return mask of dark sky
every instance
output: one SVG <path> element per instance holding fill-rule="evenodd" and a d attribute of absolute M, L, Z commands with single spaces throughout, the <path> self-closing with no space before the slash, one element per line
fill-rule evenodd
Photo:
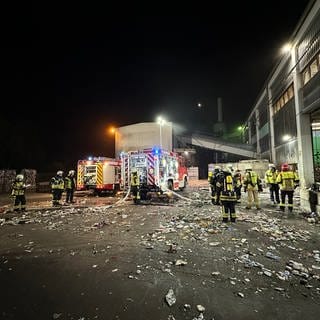
<path fill-rule="evenodd" d="M 33 6 L 31 19 L 26 23 L 17 21 L 17 30 L 4 46 L 5 58 L 3 62 L 3 98 L 4 106 L 0 120 L 1 142 L 4 155 L 0 163 L 0 167 L 22 168 L 31 167 L 41 170 L 49 170 L 61 166 L 73 166 L 76 160 L 90 154 L 112 156 L 113 140 L 106 132 L 106 127 L 111 124 L 119 126 L 140 122 L 154 121 L 159 114 L 192 130 L 207 131 L 216 120 L 217 98 L 222 97 L 225 122 L 230 129 L 245 120 L 270 71 L 279 56 L 279 49 L 292 33 L 306 6 L 308 1 L 271 0 L 264 2 L 245 1 L 236 5 L 226 1 L 206 5 L 194 2 L 192 7 L 161 7 L 154 2 L 154 8 L 127 7 L 124 2 L 121 9 L 107 4 L 98 5 L 94 2 L 58 7 L 51 4 Z M 204 105 L 201 109 L 197 108 L 198 101 Z"/>

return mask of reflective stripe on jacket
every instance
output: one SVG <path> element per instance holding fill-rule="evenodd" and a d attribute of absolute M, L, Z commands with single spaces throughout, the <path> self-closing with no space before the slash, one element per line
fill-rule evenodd
<path fill-rule="evenodd" d="M 26 186 L 25 186 L 24 182 L 14 182 L 12 185 L 12 192 L 11 194 L 15 196 L 22 195 L 26 194 L 25 193 Z"/>
<path fill-rule="evenodd" d="M 295 185 L 299 183 L 299 179 L 298 175 L 294 172 L 290 171 L 281 171 L 278 176 L 277 179 L 277 183 L 281 184 L 280 185 L 280 189 L 286 191 L 293 191 L 295 187 Z"/>
<path fill-rule="evenodd" d="M 64 181 L 62 177 L 53 177 L 51 180 L 51 185 L 52 189 L 62 189 L 63 191 L 64 187 Z"/>

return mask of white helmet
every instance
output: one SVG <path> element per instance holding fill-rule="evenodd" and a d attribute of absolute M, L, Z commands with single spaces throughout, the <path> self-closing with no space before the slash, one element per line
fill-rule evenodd
<path fill-rule="evenodd" d="M 271 168 L 275 168 L 275 165 L 273 163 L 269 163 L 271 164 L 268 164 L 268 166 L 271 170 Z"/>
<path fill-rule="evenodd" d="M 70 170 L 68 174 L 70 176 L 74 176 L 75 172 L 75 170 Z"/>
<path fill-rule="evenodd" d="M 63 171 L 59 170 L 58 172 L 57 170 L 57 176 L 61 176 L 62 178 L 63 174 Z"/>
<path fill-rule="evenodd" d="M 137 169 L 136 168 L 132 168 L 131 171 L 133 173 L 137 173 Z"/>
<path fill-rule="evenodd" d="M 252 170 L 252 165 L 251 164 L 247 164 L 245 167 L 245 170 L 248 171 Z"/>
<path fill-rule="evenodd" d="M 24 177 L 22 174 L 18 174 L 16 177 L 16 181 L 23 181 Z"/>

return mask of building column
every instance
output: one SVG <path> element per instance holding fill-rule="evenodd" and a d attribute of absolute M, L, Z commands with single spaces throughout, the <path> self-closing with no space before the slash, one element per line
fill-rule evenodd
<path fill-rule="evenodd" d="M 255 115 L 256 131 L 257 147 L 256 151 L 257 153 L 257 158 L 259 158 L 260 160 L 261 155 L 260 138 L 260 121 L 259 114 L 259 110 L 258 107 L 255 111 Z"/>
<path fill-rule="evenodd" d="M 267 88 L 267 98 L 268 102 L 269 120 L 269 127 L 270 131 L 269 134 L 270 148 L 270 152 L 271 162 L 275 164 L 276 164 L 275 142 L 274 135 L 274 126 L 273 107 L 272 102 L 271 91 L 268 83 Z"/>
<path fill-rule="evenodd" d="M 310 116 L 311 115 L 302 113 L 303 107 L 302 82 L 301 74 L 299 69 L 297 48 L 293 48 L 291 53 L 292 59 L 292 63 L 294 67 L 293 72 L 294 94 L 297 130 L 298 166 L 298 170 L 300 181 L 300 202 L 301 208 L 309 211 L 310 210 L 308 189 L 314 181 L 314 167 L 312 153 L 313 155 Z"/>

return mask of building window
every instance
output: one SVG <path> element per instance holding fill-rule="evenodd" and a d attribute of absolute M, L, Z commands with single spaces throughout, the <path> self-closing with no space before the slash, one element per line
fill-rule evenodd
<path fill-rule="evenodd" d="M 288 93 L 287 90 L 284 94 L 284 104 L 286 104 L 287 103 L 289 99 L 288 97 Z"/>
<path fill-rule="evenodd" d="M 289 99 L 293 98 L 294 93 L 293 90 L 293 86 L 291 85 L 288 89 L 288 93 Z"/>
<path fill-rule="evenodd" d="M 291 84 L 288 88 L 282 95 L 275 103 L 273 106 L 273 109 L 274 113 L 272 114 L 275 114 L 286 104 L 292 99 L 294 95 L 293 84 Z"/>
<path fill-rule="evenodd" d="M 306 85 L 320 70 L 320 55 L 318 54 L 311 62 L 302 73 L 303 81 L 303 85 Z"/>
<path fill-rule="evenodd" d="M 312 78 L 319 70 L 318 62 L 316 59 L 310 66 L 310 77 Z"/>
<path fill-rule="evenodd" d="M 303 73 L 303 83 L 304 85 L 308 83 L 310 79 L 310 71 L 308 67 Z"/>

